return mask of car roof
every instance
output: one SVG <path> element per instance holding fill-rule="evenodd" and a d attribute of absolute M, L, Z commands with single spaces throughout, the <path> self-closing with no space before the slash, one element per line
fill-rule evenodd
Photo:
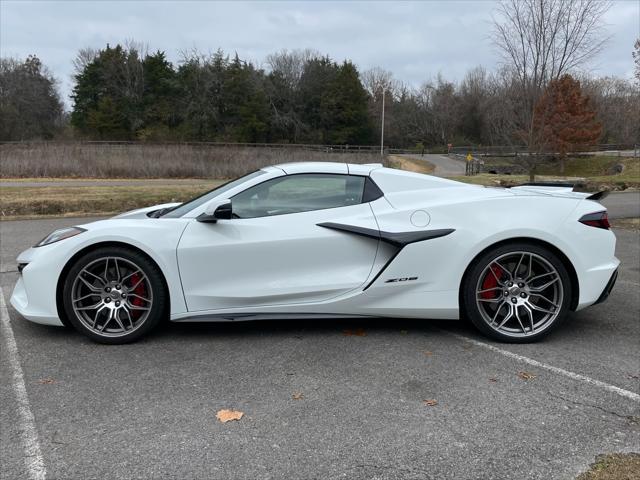
<path fill-rule="evenodd" d="M 333 162 L 293 162 L 274 165 L 273 168 L 277 168 L 283 171 L 287 174 L 312 173 L 325 173 L 344 174 L 369 175 L 371 171 L 379 168 L 383 168 L 383 164 L 353 164 Z"/>

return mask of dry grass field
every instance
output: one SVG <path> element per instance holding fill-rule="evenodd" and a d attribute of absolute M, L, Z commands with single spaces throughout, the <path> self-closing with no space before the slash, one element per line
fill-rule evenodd
<path fill-rule="evenodd" d="M 45 143 L 0 144 L 0 178 L 37 178 L 41 177 L 62 178 L 66 177 L 87 178 L 234 178 L 265 166 L 281 163 L 304 161 L 331 161 L 355 163 L 372 163 L 381 161 L 380 155 L 373 153 L 351 153 L 311 150 L 298 148 L 226 147 L 203 144 L 115 144 L 74 142 L 62 143 Z"/>
<path fill-rule="evenodd" d="M 372 153 L 351 153 L 309 150 L 300 148 L 224 147 L 214 145 L 180 144 L 115 144 L 70 142 L 60 143 L 0 144 L 0 178 L 4 181 L 0 193 L 0 218 L 4 220 L 45 216 L 60 216 L 96 214 L 104 215 L 161 203 L 187 200 L 216 186 L 226 179 L 234 178 L 268 165 L 301 161 L 325 161 L 359 163 L 381 163 L 380 155 Z M 139 180 L 128 185 L 122 180 L 109 185 L 109 179 L 145 179 L 144 185 Z M 96 185 L 75 185 L 73 179 L 96 180 Z M 177 179 L 197 179 L 189 182 Z M 46 185 L 53 182 L 57 185 Z"/>
<path fill-rule="evenodd" d="M 171 202 L 183 202 L 213 188 L 223 182 L 222 180 L 203 181 L 195 183 L 169 185 L 165 184 L 155 185 L 111 185 L 89 186 L 23 187 L 18 183 L 14 186 L 4 186 L 0 192 L 0 217 L 4 220 L 51 216 L 105 215 L 118 213 L 142 207 Z"/>
<path fill-rule="evenodd" d="M 186 200 L 214 187 L 226 179 L 236 177 L 266 165 L 298 161 L 332 161 L 356 163 L 376 163 L 382 161 L 376 153 L 341 153 L 288 148 L 228 147 L 186 144 L 101 144 L 79 143 L 0 144 L 0 218 L 6 220 L 47 216 L 104 215 L 161 203 Z M 566 176 L 561 177 L 551 170 L 545 171 L 546 175 L 536 176 L 537 181 L 552 180 L 576 181 L 584 191 L 621 190 L 640 187 L 640 168 L 638 159 L 622 159 L 606 157 L 594 157 L 589 159 L 572 159 L 567 163 Z M 459 181 L 492 186 L 507 186 L 528 182 L 526 175 L 485 175 L 455 177 Z M 433 165 L 393 154 L 383 160 L 386 165 L 396 168 L 428 174 L 433 171 Z M 624 173 L 615 175 L 606 175 L 613 163 L 619 161 L 625 165 Z"/>

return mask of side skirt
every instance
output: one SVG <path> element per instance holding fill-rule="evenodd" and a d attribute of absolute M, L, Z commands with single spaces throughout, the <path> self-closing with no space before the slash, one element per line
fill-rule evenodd
<path fill-rule="evenodd" d="M 205 313 L 199 314 L 195 313 L 187 317 L 183 317 L 178 319 L 172 319 L 170 320 L 177 323 L 188 322 L 229 322 L 242 321 L 265 320 L 290 320 L 297 319 L 301 320 L 310 319 L 355 319 L 382 318 L 382 317 L 366 315 L 334 314 L 317 313 L 276 313 L 254 314 L 255 313 L 243 314 L 239 313 L 233 315 L 225 314 Z"/>

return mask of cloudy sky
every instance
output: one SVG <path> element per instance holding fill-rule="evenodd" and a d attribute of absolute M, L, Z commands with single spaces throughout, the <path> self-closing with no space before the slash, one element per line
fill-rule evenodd
<path fill-rule="evenodd" d="M 283 49 L 313 48 L 338 60 L 351 59 L 363 70 L 377 65 L 394 72 L 395 77 L 416 86 L 441 72 L 447 78 L 459 80 L 469 68 L 481 64 L 490 69 L 495 67 L 499 58 L 488 37 L 495 2 L 482 0 L 459 1 L 387 2 L 285 2 L 143 1 L 36 1 L 0 0 L 0 51 L 2 56 L 24 57 L 31 53 L 40 57 L 59 79 L 63 95 L 67 98 L 71 89 L 72 60 L 80 47 L 100 48 L 130 39 L 145 43 L 153 50 L 164 50 L 173 62 L 179 61 L 181 51 L 195 47 L 202 51 L 213 51 L 220 48 L 262 66 L 266 54 Z M 631 52 L 634 41 L 640 34 L 640 0 L 622 0 L 614 2 L 606 17 L 607 29 L 611 39 L 605 51 L 589 67 L 595 75 L 616 75 L 630 78 L 632 74 Z"/>

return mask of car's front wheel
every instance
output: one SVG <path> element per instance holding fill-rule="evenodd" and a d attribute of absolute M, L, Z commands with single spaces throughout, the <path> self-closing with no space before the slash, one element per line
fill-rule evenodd
<path fill-rule="evenodd" d="M 538 245 L 524 242 L 502 245 L 487 252 L 476 260 L 465 277 L 462 294 L 463 311 L 471 322 L 482 332 L 492 338 L 505 342 L 522 343 L 535 341 L 545 336 L 558 326 L 566 316 L 570 308 L 571 294 L 571 283 L 569 275 L 562 261 L 552 252 Z"/>
<path fill-rule="evenodd" d="M 105 247 L 90 252 L 76 260 L 68 272 L 63 287 L 63 299 L 65 312 L 70 323 L 80 332 L 97 342 L 111 344 L 119 344 L 131 342 L 143 336 L 160 323 L 165 314 L 167 299 L 162 275 L 157 266 L 144 255 L 134 250 L 120 247 Z"/>

